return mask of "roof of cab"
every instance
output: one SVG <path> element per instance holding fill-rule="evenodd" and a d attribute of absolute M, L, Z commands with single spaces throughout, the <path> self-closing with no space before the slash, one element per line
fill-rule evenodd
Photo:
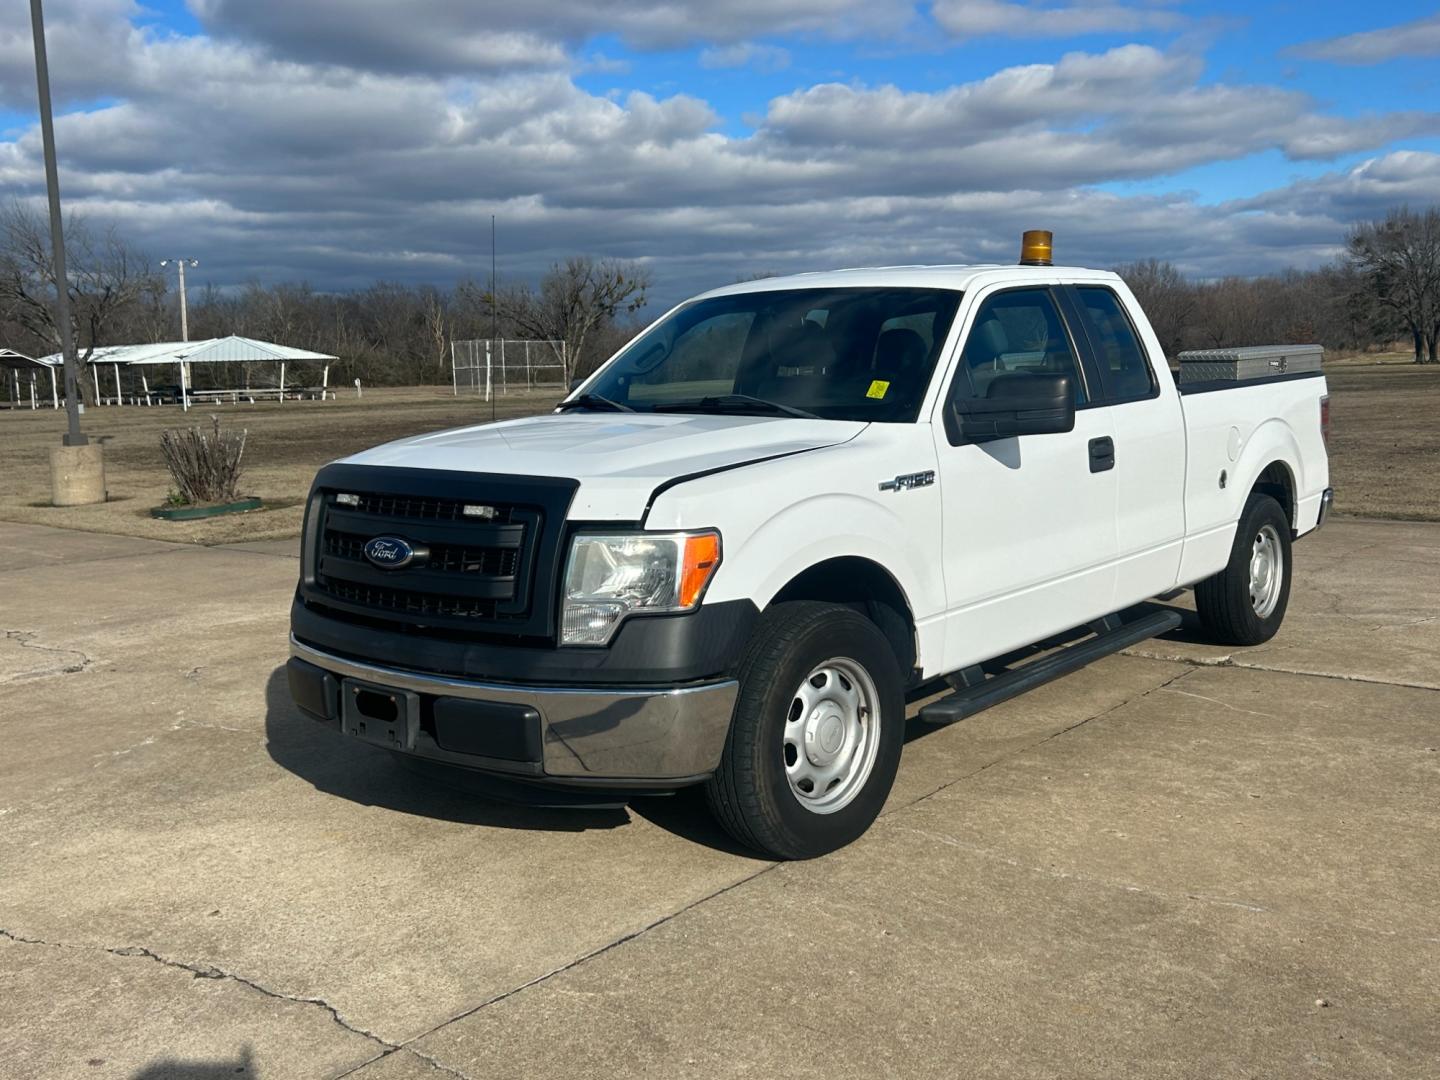
<path fill-rule="evenodd" d="M 971 265 L 920 265 L 860 268 L 804 273 L 743 281 L 703 293 L 702 297 L 708 297 L 760 291 L 849 287 L 903 287 L 966 290 L 978 284 L 986 284 L 1011 278 L 1024 282 L 1092 280 L 1117 280 L 1115 272 L 1068 266 L 1024 266 L 1012 264 L 975 264 Z"/>

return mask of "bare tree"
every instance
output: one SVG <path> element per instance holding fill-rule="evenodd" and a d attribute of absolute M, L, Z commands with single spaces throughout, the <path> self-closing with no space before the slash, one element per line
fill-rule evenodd
<path fill-rule="evenodd" d="M 1440 347 L 1440 207 L 1418 212 L 1402 207 L 1391 210 L 1383 220 L 1359 223 L 1351 229 L 1346 241 L 1351 262 L 1364 276 L 1372 293 L 1382 305 L 1396 312 L 1413 337 L 1416 363 L 1440 363 L 1437 351 Z"/>
<path fill-rule="evenodd" d="M 434 359 L 434 380 L 443 382 L 450 360 L 449 344 L 450 340 L 449 314 L 446 296 L 433 286 L 427 286 L 420 291 L 420 318 L 423 328 L 425 343 Z"/>
<path fill-rule="evenodd" d="M 107 343 L 108 331 L 122 316 L 136 312 L 145 296 L 164 292 L 163 281 L 158 284 L 147 257 L 128 246 L 112 227 L 96 234 L 83 219 L 75 218 L 66 225 L 68 284 L 73 329 L 81 366 L 87 366 L 96 347 Z M 57 352 L 61 345 L 54 309 L 55 278 L 47 224 L 41 216 L 17 200 L 0 210 L 0 306 L 8 319 L 23 328 L 41 347 Z M 81 379 L 82 393 L 91 394 L 89 381 Z"/>
<path fill-rule="evenodd" d="M 557 340 L 566 343 L 565 376 L 567 382 L 590 359 L 585 350 L 598 330 L 614 322 L 618 316 L 633 314 L 644 306 L 650 281 L 648 271 L 636 264 L 610 260 L 599 260 L 588 257 L 572 257 L 562 264 L 555 264 L 541 281 L 537 292 L 525 284 L 498 291 L 495 298 L 500 315 L 525 337 L 541 340 Z"/>
<path fill-rule="evenodd" d="M 1185 339 L 1197 307 L 1196 290 L 1173 264 L 1150 258 L 1115 269 L 1135 294 L 1144 309 L 1167 356 L 1172 357 L 1184 348 Z"/>

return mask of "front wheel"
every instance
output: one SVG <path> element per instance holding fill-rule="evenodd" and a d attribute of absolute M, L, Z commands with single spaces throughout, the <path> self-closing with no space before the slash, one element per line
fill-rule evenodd
<path fill-rule="evenodd" d="M 730 731 L 717 773 L 706 785 L 707 801 L 720 823 L 742 843 L 780 859 L 804 859 L 830 852 L 858 838 L 877 817 L 892 786 L 904 741 L 904 680 L 887 639 L 875 624 L 846 606 L 813 602 L 778 604 L 763 614 L 740 665 L 740 687 Z"/>
<path fill-rule="evenodd" d="M 1206 631 L 1218 643 L 1236 645 L 1258 645 L 1273 638 L 1282 623 L 1288 603 L 1291 580 L 1291 545 L 1289 521 L 1279 504 L 1269 495 L 1251 494 L 1244 507 L 1228 564 L 1220 573 L 1200 583 L 1195 588 L 1196 607 Z"/>

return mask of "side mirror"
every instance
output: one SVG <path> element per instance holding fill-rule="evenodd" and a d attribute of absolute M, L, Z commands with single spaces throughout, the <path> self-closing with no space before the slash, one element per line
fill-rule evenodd
<path fill-rule="evenodd" d="M 952 444 L 983 442 L 1023 435 L 1071 432 L 1075 423 L 1075 407 L 1070 375 L 1054 373 L 1011 373 L 997 376 L 990 384 L 985 398 L 954 398 L 945 409 L 945 425 Z"/>
<path fill-rule="evenodd" d="M 569 392 L 573 393 L 583 385 L 586 380 L 582 377 L 579 377 L 571 379 L 569 386 Z"/>

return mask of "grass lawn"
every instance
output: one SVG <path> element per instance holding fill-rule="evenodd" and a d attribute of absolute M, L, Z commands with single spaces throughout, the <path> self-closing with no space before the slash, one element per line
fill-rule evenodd
<path fill-rule="evenodd" d="M 339 401 L 210 406 L 193 409 L 187 419 L 175 407 L 93 409 L 84 417 L 87 433 L 105 442 L 109 502 L 96 506 L 60 509 L 49 506 L 48 449 L 59 443 L 65 416 L 52 410 L 0 412 L 0 519 L 207 544 L 298 536 L 303 499 L 317 468 L 330 460 L 403 436 L 490 420 L 489 406 L 473 398 L 456 398 L 443 388 L 367 390 L 363 399 L 343 395 Z M 1440 367 L 1413 365 L 1401 357 L 1336 359 L 1326 363 L 1332 402 L 1331 465 L 1339 512 L 1362 516 L 1440 520 Z M 267 507 L 262 511 L 192 522 L 157 521 L 149 516 L 149 508 L 162 504 L 171 485 L 157 446 L 162 428 L 208 423 L 211 413 L 249 430 L 242 493 L 261 496 Z M 502 418 L 545 411 L 556 398 L 547 395 L 501 399 L 496 414 Z"/>

